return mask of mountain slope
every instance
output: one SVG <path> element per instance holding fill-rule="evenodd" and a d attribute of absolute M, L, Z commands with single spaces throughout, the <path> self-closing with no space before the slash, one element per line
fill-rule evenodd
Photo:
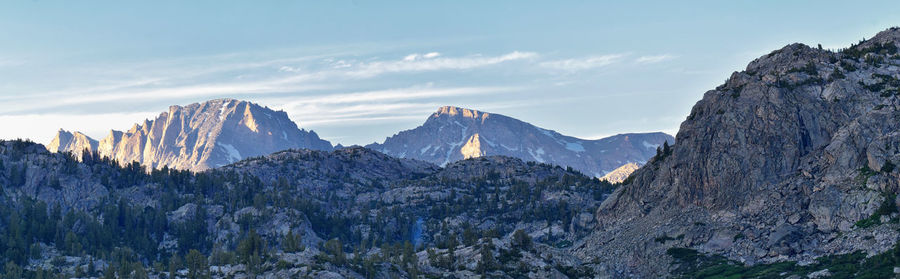
<path fill-rule="evenodd" d="M 893 162 L 900 162 L 900 69 L 895 65 L 900 65 L 900 29 L 891 28 L 860 44 L 839 52 L 816 49 L 800 44 L 790 45 L 752 61 L 745 71 L 733 73 L 725 84 L 706 93 L 682 124 L 672 150 L 654 158 L 634 174 L 633 182 L 616 190 L 598 209 L 597 216 L 601 228 L 577 250 L 585 257 L 598 257 L 614 275 L 660 276 L 670 271 L 667 249 L 681 247 L 717 254 L 748 264 L 793 260 L 810 261 L 819 256 L 863 251 L 871 255 L 888 249 L 898 238 L 895 213 L 899 176 Z"/>
<path fill-rule="evenodd" d="M 488 272 L 493 277 L 561 278 L 561 274 L 591 277 L 592 271 L 583 267 L 583 262 L 566 251 L 571 243 L 590 234 L 597 222 L 591 217 L 593 211 L 614 186 L 561 167 L 496 156 L 490 156 L 454 162 L 442 168 L 426 162 L 392 157 L 366 148 L 352 147 L 331 151 L 287 150 L 245 160 L 200 173 L 161 168 L 148 173 L 135 164 L 123 167 L 103 158 L 80 161 L 63 154 L 51 153 L 39 144 L 19 141 L 0 141 L 0 233 L 6 241 L 0 242 L 0 257 L 7 269 L 24 268 L 28 279 L 38 272 L 55 277 L 98 277 L 104 274 L 148 274 L 150 278 L 167 278 L 172 270 L 183 274 L 198 273 L 213 278 L 366 278 L 411 278 L 448 276 L 465 278 Z M 150 263 L 183 260 L 194 264 L 163 266 Z"/>
<path fill-rule="evenodd" d="M 98 142 L 88 139 L 87 141 L 94 142 L 90 149 L 123 163 L 136 161 L 148 167 L 157 168 L 165 166 L 173 168 L 198 171 L 225 165 L 248 157 L 264 155 L 277 151 L 293 148 L 306 148 L 322 150 L 332 150 L 331 144 L 321 139 L 313 132 L 300 129 L 290 120 L 285 112 L 272 110 L 249 102 L 230 99 L 219 99 L 185 106 L 172 106 L 153 120 L 146 120 L 125 132 L 112 130 L 108 136 Z M 87 147 L 84 140 L 56 148 L 51 144 L 51 151 L 70 151 L 77 152 Z M 61 130 L 52 142 L 69 142 L 69 133 Z"/>
<path fill-rule="evenodd" d="M 572 167 L 586 174 L 599 177 L 627 163 L 635 162 L 642 163 L 654 155 L 657 147 L 666 141 L 673 143 L 675 139 L 663 133 L 623 134 L 596 140 L 585 140 L 559 134 L 506 116 L 462 108 L 447 106 L 441 108 L 429 117 L 423 125 L 414 129 L 403 131 L 385 140 L 382 144 L 375 143 L 365 146 L 396 157 L 418 159 L 441 165 L 464 159 L 484 156 L 499 155 L 514 157 L 529 161 L 534 161 Z"/>

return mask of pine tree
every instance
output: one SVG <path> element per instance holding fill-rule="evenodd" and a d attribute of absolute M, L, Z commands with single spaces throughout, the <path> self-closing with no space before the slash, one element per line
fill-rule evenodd
<path fill-rule="evenodd" d="M 169 262 L 168 270 L 169 274 L 168 278 L 171 279 L 176 279 L 177 277 L 177 272 L 180 267 L 180 260 L 177 254 L 170 257 Z"/>
<path fill-rule="evenodd" d="M 208 268 L 207 257 L 201 253 L 197 250 L 191 249 L 185 257 L 185 260 L 189 270 L 188 278 L 193 279 L 205 278 L 209 275 L 207 273 L 209 269 Z"/>
<path fill-rule="evenodd" d="M 265 248 L 265 244 L 259 235 L 252 228 L 246 237 L 238 244 L 237 251 L 238 257 L 241 263 L 245 264 L 250 272 L 251 273 L 255 274 L 258 268 L 262 264 L 263 257 L 266 253 Z"/>
<path fill-rule="evenodd" d="M 23 270 L 20 266 L 13 262 L 7 262 L 4 267 L 4 272 L 2 278 L 5 279 L 17 279 L 22 278 L 23 274 Z"/>
<path fill-rule="evenodd" d="M 532 240 L 530 236 L 521 229 L 515 231 L 512 237 L 511 245 L 517 249 L 526 250 L 530 250 L 532 246 Z"/>
<path fill-rule="evenodd" d="M 491 240 L 486 238 L 482 241 L 484 242 L 481 246 L 480 252 L 481 260 L 478 264 L 477 270 L 481 273 L 483 278 L 488 272 L 495 270 L 497 266 L 497 261 L 493 254 L 493 250 L 494 246 Z"/>
<path fill-rule="evenodd" d="M 341 266 L 346 263 L 346 258 L 343 249 L 343 245 L 340 239 L 336 238 L 327 241 L 324 245 L 324 249 L 330 256 L 331 262 L 336 265 Z"/>
<path fill-rule="evenodd" d="M 293 234 L 292 230 L 289 230 L 288 235 L 287 233 L 282 241 L 282 244 L 284 252 L 291 253 L 303 251 L 301 235 L 299 234 Z"/>

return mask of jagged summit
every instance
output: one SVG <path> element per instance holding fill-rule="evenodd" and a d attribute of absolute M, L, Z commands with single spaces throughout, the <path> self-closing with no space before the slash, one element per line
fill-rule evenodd
<path fill-rule="evenodd" d="M 453 106 L 445 106 L 438 109 L 432 116 L 432 118 L 440 118 L 444 117 L 449 118 L 467 118 L 475 120 L 478 119 L 483 120 L 489 117 L 490 115 L 489 113 L 481 112 L 477 110 L 470 109 L 457 107 Z"/>
<path fill-rule="evenodd" d="M 60 128 L 59 130 L 54 138 L 46 148 L 51 152 L 70 151 L 78 157 L 81 157 L 83 152 L 85 149 L 93 151 L 97 149 L 98 143 L 97 141 L 80 132 L 70 132 Z"/>
<path fill-rule="evenodd" d="M 153 168 L 165 166 L 198 171 L 220 166 L 248 157 L 262 155 L 281 150 L 292 148 L 305 148 L 325 150 L 332 150 L 331 144 L 321 139 L 313 132 L 300 129 L 288 116 L 284 111 L 275 111 L 250 102 L 232 99 L 217 99 L 183 106 L 174 105 L 155 118 L 134 124 L 128 131 L 124 132 L 114 130 L 105 138 L 91 146 L 90 150 L 99 152 L 101 156 L 108 156 L 124 163 L 136 161 Z M 74 151 L 88 147 L 85 144 L 58 149 Z M 57 136 L 64 141 L 67 135 Z"/>
<path fill-rule="evenodd" d="M 440 108 L 427 119 L 423 125 L 411 130 L 402 131 L 395 135 L 386 139 L 383 144 L 373 143 L 366 147 L 400 158 L 412 158 L 427 161 L 443 166 L 458 160 L 485 156 L 500 155 L 518 158 L 528 161 L 533 161 L 571 167 L 586 174 L 598 177 L 624 164 L 631 162 L 643 163 L 655 154 L 656 147 L 666 141 L 675 142 L 673 137 L 660 133 L 634 134 L 624 134 L 598 140 L 587 140 L 563 135 L 507 116 L 470 109 L 450 106 Z"/>

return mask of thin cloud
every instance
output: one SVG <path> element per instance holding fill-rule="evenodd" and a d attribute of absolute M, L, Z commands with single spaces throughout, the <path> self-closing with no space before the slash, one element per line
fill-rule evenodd
<path fill-rule="evenodd" d="M 436 99 L 477 95 L 482 96 L 492 94 L 500 94 L 517 90 L 517 88 L 503 87 L 469 87 L 447 88 L 435 88 L 427 86 L 349 93 L 315 96 L 300 98 L 274 98 L 264 99 L 265 102 L 284 104 L 276 108 L 290 112 L 292 119 L 296 119 L 305 127 L 312 125 L 321 127 L 326 126 L 351 126 L 362 122 L 381 121 L 405 121 L 413 119 L 424 119 L 437 108 L 447 104 L 435 101 Z"/>
<path fill-rule="evenodd" d="M 590 56 L 581 58 L 547 61 L 540 63 L 541 66 L 554 69 L 568 71 L 582 71 L 607 66 L 620 61 L 626 54 L 610 54 L 608 55 Z"/>
<path fill-rule="evenodd" d="M 197 58 L 172 62 L 169 66 L 155 62 L 114 65 L 117 71 L 109 71 L 99 68 L 81 72 L 85 79 L 98 81 L 73 87 L 59 86 L 19 95 L 0 95 L 0 99 L 16 104 L 0 108 L 0 123 L 25 123 L 28 127 L 13 125 L 0 134 L 0 138 L 24 136 L 46 143 L 57 129 L 80 130 L 94 137 L 104 137 L 110 128 L 124 129 L 144 118 L 155 116 L 158 112 L 133 114 L 127 111 L 143 104 L 156 106 L 178 104 L 207 98 L 249 96 L 254 101 L 264 104 L 278 104 L 302 125 L 331 126 L 344 126 L 375 121 L 379 123 L 424 119 L 438 107 L 446 104 L 438 102 L 454 97 L 499 94 L 522 89 L 517 87 L 493 86 L 489 84 L 451 84 L 439 89 L 430 85 L 393 89 L 397 82 L 410 83 L 401 75 L 432 71 L 447 71 L 470 70 L 518 61 L 527 65 L 535 65 L 538 53 L 513 51 L 496 55 L 448 56 L 439 52 L 427 52 L 390 59 L 373 57 L 364 59 L 348 55 L 285 57 L 263 57 L 259 60 L 241 55 Z M 393 75 L 384 79 L 374 79 L 385 75 Z M 141 73 L 139 68 L 145 67 L 149 70 Z M 84 126 L 76 123 L 92 123 Z"/>
<path fill-rule="evenodd" d="M 439 53 L 429 53 L 424 55 L 414 54 L 409 55 L 398 61 L 378 61 L 358 64 L 360 65 L 346 74 L 349 76 L 364 78 L 369 78 L 388 73 L 415 72 L 445 70 L 463 70 L 488 66 L 510 61 L 522 60 L 537 57 L 537 54 L 533 52 L 523 52 L 515 51 L 513 52 L 499 56 L 481 56 L 446 58 L 441 58 Z"/>
<path fill-rule="evenodd" d="M 468 87 L 446 88 L 433 88 L 427 86 L 425 87 L 417 87 L 359 92 L 355 93 L 335 94 L 330 94 L 321 96 L 292 98 L 293 101 L 286 104 L 288 106 L 302 104 L 340 104 L 370 102 L 378 102 L 402 100 L 408 100 L 428 98 L 466 96 L 467 95 L 494 94 L 512 91 L 517 89 L 512 87 Z"/>
<path fill-rule="evenodd" d="M 657 63 L 673 59 L 675 58 L 675 56 L 667 54 L 661 54 L 663 55 L 642 56 L 635 59 L 635 62 L 639 64 L 650 64 Z"/>

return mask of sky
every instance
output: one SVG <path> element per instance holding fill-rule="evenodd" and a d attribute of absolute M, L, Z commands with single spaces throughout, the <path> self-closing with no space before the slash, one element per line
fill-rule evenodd
<path fill-rule="evenodd" d="M 287 112 L 292 120 L 335 144 L 368 144 L 421 124 L 442 105 L 453 105 L 506 115 L 567 135 L 594 139 L 621 133 L 663 131 L 674 135 L 696 101 L 755 58 L 794 42 L 834 49 L 846 47 L 889 27 L 900 25 L 900 5 L 895 1 L 641 1 L 137 1 L 55 1 L 38 0 L 0 2 L 0 139 L 28 138 L 46 145 L 60 128 L 102 139 L 111 129 L 122 130 L 167 110 L 170 105 L 183 105 L 219 98 L 242 99 Z"/>

